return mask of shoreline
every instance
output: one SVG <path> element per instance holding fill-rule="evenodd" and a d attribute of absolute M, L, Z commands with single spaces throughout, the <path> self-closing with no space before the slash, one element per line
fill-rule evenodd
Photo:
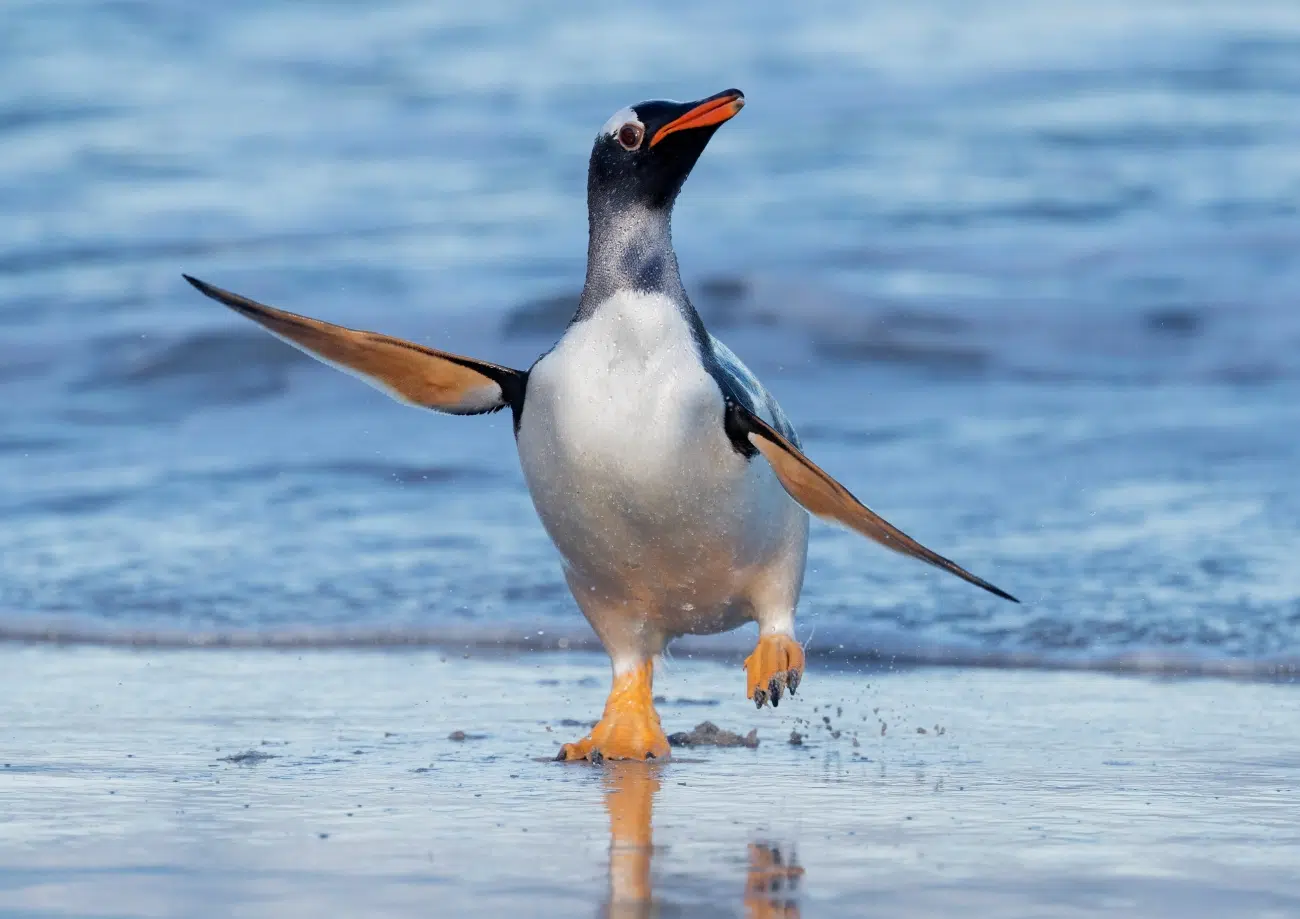
<path fill-rule="evenodd" d="M 160 629 L 111 631 L 55 621 L 30 625 L 0 624 L 0 646 L 96 647 L 166 651 L 182 650 L 357 651 L 435 651 L 509 655 L 524 654 L 604 653 L 596 637 L 587 628 L 564 631 L 511 628 L 330 630 L 312 629 L 273 631 L 238 630 L 199 632 Z M 1152 649 L 1088 654 L 1065 654 L 1042 651 L 1006 651 L 951 644 L 919 642 L 895 637 L 830 636 L 805 644 L 807 657 L 838 668 L 920 667 L 1098 673 L 1116 675 L 1293 683 L 1300 682 L 1300 659 L 1282 656 L 1258 658 L 1218 657 Z M 748 627 L 715 636 L 686 636 L 671 643 L 670 656 L 705 661 L 727 662 L 752 650 L 752 629 Z"/>

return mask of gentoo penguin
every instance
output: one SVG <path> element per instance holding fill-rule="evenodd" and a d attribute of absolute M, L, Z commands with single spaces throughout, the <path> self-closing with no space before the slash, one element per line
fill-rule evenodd
<path fill-rule="evenodd" d="M 613 684 L 602 718 L 585 738 L 563 746 L 558 759 L 663 759 L 670 749 L 652 702 L 654 660 L 676 636 L 719 633 L 755 620 L 760 638 L 746 662 L 746 696 L 758 706 L 775 705 L 800 684 L 806 657 L 795 637 L 794 616 L 805 568 L 809 513 L 847 526 L 886 547 L 932 564 L 1010 601 L 1014 598 L 915 541 L 878 516 L 803 454 L 796 431 L 772 397 L 736 356 L 706 330 L 682 285 L 669 231 L 672 208 L 685 180 L 717 128 L 741 110 L 745 97 L 734 88 L 693 103 L 650 101 L 620 110 L 600 130 L 591 153 L 588 177 L 589 246 L 585 284 L 575 316 L 555 346 L 523 371 L 285 312 L 184 276 L 201 292 L 262 325 L 286 342 L 412 405 L 462 416 L 510 409 L 524 478 L 544 528 L 560 552 L 564 576 L 578 605 L 612 658 Z"/>

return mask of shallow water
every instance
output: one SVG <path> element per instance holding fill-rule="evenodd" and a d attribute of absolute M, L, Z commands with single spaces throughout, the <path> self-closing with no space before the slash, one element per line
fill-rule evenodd
<path fill-rule="evenodd" d="M 403 642 L 486 636 L 583 642 L 587 636 L 522 486 L 506 419 L 422 416 L 305 360 L 187 289 L 181 270 L 284 307 L 524 366 L 552 341 L 581 282 L 585 235 L 582 183 L 591 136 L 612 110 L 648 96 L 692 98 L 736 84 L 750 104 L 714 141 L 684 193 L 675 228 L 687 282 L 710 323 L 775 390 L 814 457 L 899 526 L 1027 601 L 1014 608 L 830 528 L 815 529 L 800 625 L 816 652 L 982 662 L 1181 667 L 1228 673 L 1291 674 L 1300 658 L 1300 496 L 1300 259 L 1300 7 L 1281 2 L 833 3 L 806 9 L 674 3 L 653 15 L 591 5 L 544 12 L 492 1 L 450 10 L 411 0 L 376 5 L 10 3 L 0 35 L 0 516 L 0 635 L 122 639 Z"/>
<path fill-rule="evenodd" d="M 683 730 L 706 718 L 732 730 L 758 729 L 758 749 L 694 749 L 666 764 L 565 764 L 546 760 L 600 710 L 608 673 L 603 654 L 497 657 L 402 653 L 155 652 L 0 647 L 0 692 L 15 701 L 0 767 L 0 916 L 280 916 L 325 913 L 393 917 L 444 915 L 778 917 L 987 915 L 1009 917 L 1284 917 L 1300 913 L 1299 761 L 1294 746 L 1300 699 L 1292 688 L 1269 684 L 1110 678 L 1095 674 L 914 669 L 853 674 L 815 666 L 794 698 L 758 713 L 744 697 L 742 669 L 679 661 L 656 678 L 666 730 Z"/>

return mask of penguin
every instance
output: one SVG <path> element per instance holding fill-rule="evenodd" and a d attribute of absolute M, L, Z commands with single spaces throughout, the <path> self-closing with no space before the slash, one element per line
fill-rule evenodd
<path fill-rule="evenodd" d="M 843 525 L 886 547 L 930 564 L 1011 602 L 1016 598 L 919 543 L 877 515 L 803 453 L 797 432 L 772 396 L 733 352 L 708 332 L 682 285 L 670 227 L 674 202 L 713 134 L 744 107 L 743 93 L 732 88 L 695 102 L 649 101 L 619 110 L 600 129 L 591 151 L 587 184 L 589 240 L 585 285 L 573 318 L 555 345 L 524 371 L 282 311 L 184 275 L 200 292 L 259 324 L 287 343 L 413 406 L 463 416 L 510 409 L 524 480 L 545 530 L 559 552 L 563 574 L 578 606 L 611 657 L 612 685 L 602 717 L 585 737 L 562 746 L 557 760 L 666 759 L 671 752 L 652 698 L 654 664 L 671 640 L 687 634 L 717 634 L 756 621 L 758 644 L 745 661 L 745 695 L 760 709 L 796 692 L 805 671 L 805 652 L 795 636 L 795 611 L 804 578 L 810 515 Z"/>

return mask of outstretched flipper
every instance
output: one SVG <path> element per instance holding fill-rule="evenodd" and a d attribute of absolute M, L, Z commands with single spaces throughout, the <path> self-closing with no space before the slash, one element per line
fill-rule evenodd
<path fill-rule="evenodd" d="M 1019 603 L 1016 598 L 925 547 L 870 510 L 843 486 L 810 460 L 789 440 L 752 412 L 733 402 L 729 406 L 735 420 L 753 446 L 768 461 L 782 485 L 795 501 L 816 516 L 840 523 L 876 542 L 899 553 L 924 561 L 1007 600 Z"/>
<path fill-rule="evenodd" d="M 200 292 L 253 320 L 284 341 L 314 357 L 356 377 L 404 403 L 452 414 L 466 415 L 493 412 L 510 405 L 517 417 L 522 405 L 527 378 L 526 372 L 437 350 L 373 332 L 355 330 L 279 310 L 216 287 L 188 275 L 182 276 Z"/>

